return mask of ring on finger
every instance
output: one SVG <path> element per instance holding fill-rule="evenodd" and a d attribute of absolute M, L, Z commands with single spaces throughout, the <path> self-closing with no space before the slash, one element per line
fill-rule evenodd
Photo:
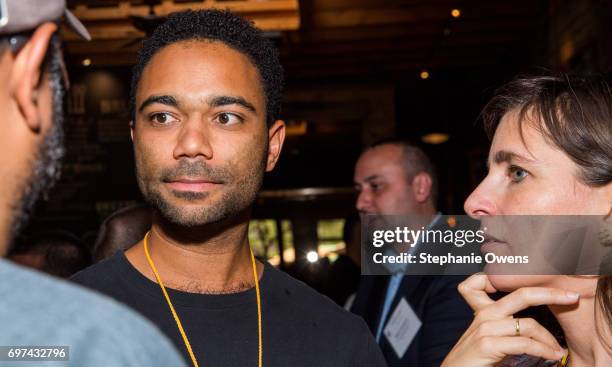
<path fill-rule="evenodd" d="M 520 323 L 519 318 L 515 318 L 515 334 L 516 336 L 520 336 L 521 335 L 520 328 Z"/>

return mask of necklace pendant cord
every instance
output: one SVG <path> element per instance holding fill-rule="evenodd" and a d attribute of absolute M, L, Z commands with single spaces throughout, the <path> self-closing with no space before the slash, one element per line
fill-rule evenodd
<path fill-rule="evenodd" d="M 146 232 L 144 239 L 144 249 L 146 257 L 150 266 L 166 300 L 183 340 L 194 367 L 199 367 L 191 346 L 178 315 L 175 310 L 170 298 L 151 257 L 148 250 L 147 240 L 150 232 Z M 263 355 L 262 319 L 261 302 L 260 290 L 255 258 L 251 248 L 249 248 L 253 271 L 255 286 L 257 303 L 258 323 L 258 366 L 262 367 Z"/>

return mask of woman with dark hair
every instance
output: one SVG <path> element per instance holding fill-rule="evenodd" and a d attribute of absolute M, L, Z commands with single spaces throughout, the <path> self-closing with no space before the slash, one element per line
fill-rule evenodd
<path fill-rule="evenodd" d="M 488 161 L 489 169 L 487 176 L 465 202 L 466 213 L 477 218 L 500 215 L 592 215 L 601 217 L 602 237 L 609 236 L 612 218 L 612 80 L 609 75 L 585 77 L 554 76 L 519 78 L 501 88 L 483 111 L 485 127 L 492 140 Z M 517 366 L 568 366 L 573 367 L 612 366 L 612 279 L 609 272 L 603 273 L 606 264 L 602 264 L 599 276 L 550 275 L 511 275 L 477 274 L 464 281 L 458 289 L 476 313 L 474 321 L 443 362 L 442 367 Z M 527 307 L 546 304 L 561 326 L 568 348 L 562 348 L 552 334 L 532 318 L 517 319 L 512 316 Z M 499 290 L 511 293 L 496 301 L 492 300 L 488 294 Z"/>

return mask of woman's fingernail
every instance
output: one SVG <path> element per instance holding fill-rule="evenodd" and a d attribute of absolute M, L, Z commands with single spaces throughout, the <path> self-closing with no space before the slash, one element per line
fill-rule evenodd
<path fill-rule="evenodd" d="M 577 300 L 579 297 L 580 296 L 579 293 L 575 292 L 571 292 L 569 290 L 566 294 L 567 298 L 568 298 L 572 300 Z"/>

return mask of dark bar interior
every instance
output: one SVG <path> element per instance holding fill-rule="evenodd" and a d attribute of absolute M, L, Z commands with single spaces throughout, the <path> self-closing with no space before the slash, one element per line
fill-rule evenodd
<path fill-rule="evenodd" d="M 368 211 L 360 196 L 371 178 L 361 178 L 355 164 L 382 139 L 407 142 L 421 149 L 431 162 L 438 191 L 430 214 L 469 215 L 488 212 L 484 201 L 470 202 L 468 198 L 490 172 L 492 143 L 483 126 L 483 110 L 502 87 L 520 75 L 587 75 L 609 72 L 612 64 L 612 1 L 606 0 L 238 0 L 66 0 L 66 7 L 83 23 L 93 38 L 88 42 L 66 24 L 61 25 L 62 51 L 71 86 L 64 96 L 64 141 L 66 149 L 59 183 L 36 206 L 26 227 L 14 238 L 8 259 L 64 279 L 142 240 L 155 218 L 138 186 L 131 128 L 130 93 L 133 69 L 143 43 L 173 13 L 186 10 L 225 9 L 250 21 L 277 50 L 285 78 L 280 117 L 285 123 L 286 136 L 277 166 L 264 176 L 263 184 L 253 204 L 247 239 L 255 256 L 346 307 L 364 318 L 390 366 L 439 366 L 442 359 L 402 359 L 409 348 L 386 334 L 401 331 L 381 327 L 386 317 L 396 321 L 396 313 L 411 313 L 425 330 L 450 337 L 455 327 L 462 330 L 448 347 L 453 345 L 469 324 L 446 324 L 447 331 L 431 331 L 425 323 L 428 304 L 410 300 L 404 311 L 401 301 L 386 304 L 395 275 L 385 279 L 363 276 L 353 256 L 359 257 L 360 234 L 359 215 L 374 214 L 398 214 Z M 379 297 L 379 328 L 367 318 L 373 306 L 354 294 L 361 280 L 361 287 L 370 287 L 370 298 Z M 78 243 L 79 251 L 53 265 L 49 256 L 69 256 L 61 253 L 46 255 L 35 249 Z M 560 330 L 560 325 L 542 306 L 525 313 L 550 329 Z M 539 200 L 522 201 L 518 195 L 513 199 L 525 210 L 498 214 L 555 214 L 530 211 L 529 206 Z M 466 298 L 467 303 L 443 303 L 447 309 L 467 310 L 470 319 L 475 305 Z M 601 214 L 587 205 L 558 214 Z M 573 367 L 594 361 L 576 352 Z M 495 300 L 513 290 L 492 286 Z M 444 367 L 467 366 L 467 360 L 450 359 Z M 555 335 L 571 360 L 563 331 Z M 402 292 L 405 285 L 399 277 L 394 291 Z M 598 161 L 603 170 L 609 169 L 609 158 Z M 520 337 L 519 321 L 509 326 Z M 596 187 L 610 188 L 606 177 Z M 609 365 L 610 355 L 596 366 Z M 112 243 L 119 237 L 125 238 L 126 244 Z M 458 282 L 454 283 L 447 292 L 456 292 Z M 559 179 L 559 187 L 570 184 Z M 6 160 L 13 153 L 3 151 Z M 363 365 L 377 365 L 373 359 Z"/>

